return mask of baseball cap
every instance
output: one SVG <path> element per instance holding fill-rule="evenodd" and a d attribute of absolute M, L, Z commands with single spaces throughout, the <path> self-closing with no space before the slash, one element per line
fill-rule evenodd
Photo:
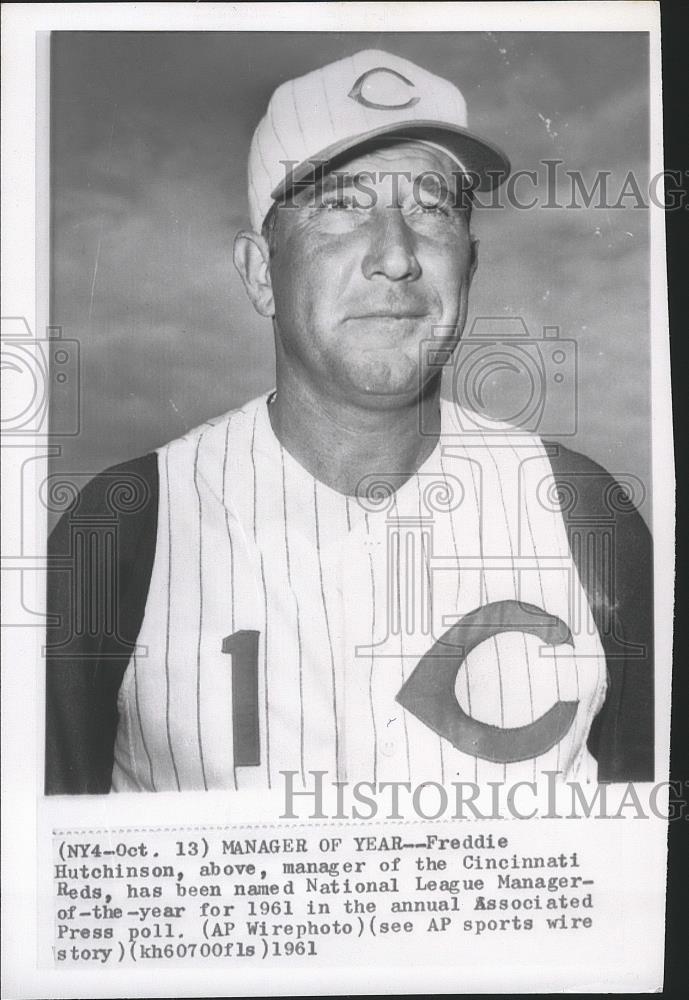
<path fill-rule="evenodd" d="M 255 130 L 250 149 L 248 171 L 251 224 L 258 232 L 273 202 L 286 195 L 293 185 L 314 174 L 314 168 L 381 136 L 424 140 L 448 151 L 469 175 L 478 191 L 498 187 L 510 171 L 509 160 L 501 150 L 468 130 L 466 102 L 457 86 L 406 59 L 375 49 L 359 52 L 280 85 L 272 95 L 266 113 Z"/>

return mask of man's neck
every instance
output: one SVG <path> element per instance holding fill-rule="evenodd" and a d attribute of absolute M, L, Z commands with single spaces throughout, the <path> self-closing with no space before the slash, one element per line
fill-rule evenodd
<path fill-rule="evenodd" d="M 326 398 L 308 387 L 291 385 L 279 380 L 278 390 L 269 407 L 270 421 L 275 435 L 286 450 L 309 472 L 322 483 L 341 493 L 355 495 L 360 481 L 373 474 L 384 479 L 389 476 L 393 488 L 397 489 L 418 470 L 435 448 L 440 432 L 440 380 L 420 398 L 400 407 L 379 409 L 356 406 Z"/>

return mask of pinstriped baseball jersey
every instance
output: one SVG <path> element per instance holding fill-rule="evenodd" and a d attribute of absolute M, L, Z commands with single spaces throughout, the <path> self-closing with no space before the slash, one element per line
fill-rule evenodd
<path fill-rule="evenodd" d="M 160 494 L 155 558 L 141 632 L 119 692 L 113 791 L 275 788 L 286 769 L 305 776 L 315 769 L 345 781 L 532 780 L 544 770 L 595 781 L 597 765 L 585 747 L 590 726 L 606 695 L 606 670 L 603 649 L 569 547 L 548 458 L 538 437 L 491 434 L 488 439 L 462 433 L 454 406 L 443 402 L 441 440 L 421 468 L 399 485 L 381 469 L 357 498 L 342 495 L 316 480 L 280 444 L 272 431 L 265 395 L 159 449 Z M 561 630 L 555 640 L 533 622 L 545 621 Z M 239 677 L 254 679 L 253 697 L 247 698 Z M 467 624 L 490 619 L 490 627 Z"/>

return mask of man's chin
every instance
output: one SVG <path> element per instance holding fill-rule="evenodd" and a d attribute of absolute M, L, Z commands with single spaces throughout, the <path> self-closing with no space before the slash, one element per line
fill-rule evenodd
<path fill-rule="evenodd" d="M 425 385 L 416 366 L 401 369 L 383 366 L 351 373 L 348 382 L 353 402 L 357 399 L 361 406 L 386 408 L 397 405 L 408 405 L 421 397 Z"/>

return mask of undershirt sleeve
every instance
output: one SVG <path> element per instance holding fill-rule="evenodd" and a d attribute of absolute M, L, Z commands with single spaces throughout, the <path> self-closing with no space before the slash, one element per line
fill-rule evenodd
<path fill-rule="evenodd" d="M 108 469 L 91 480 L 65 511 L 49 537 L 47 582 L 45 794 L 102 794 L 110 791 L 114 749 L 118 720 L 117 695 L 142 623 L 155 553 L 158 503 L 157 456 L 153 453 Z"/>
<path fill-rule="evenodd" d="M 558 444 L 547 446 L 554 474 L 563 495 L 570 499 L 563 517 L 580 578 L 585 589 L 606 656 L 608 688 L 604 704 L 592 724 L 587 746 L 598 762 L 599 782 L 654 780 L 654 666 L 653 643 L 653 555 L 651 535 L 640 513 L 625 497 L 622 487 L 604 468 L 585 456 Z M 580 544 L 572 545 L 574 533 L 579 533 Z"/>

